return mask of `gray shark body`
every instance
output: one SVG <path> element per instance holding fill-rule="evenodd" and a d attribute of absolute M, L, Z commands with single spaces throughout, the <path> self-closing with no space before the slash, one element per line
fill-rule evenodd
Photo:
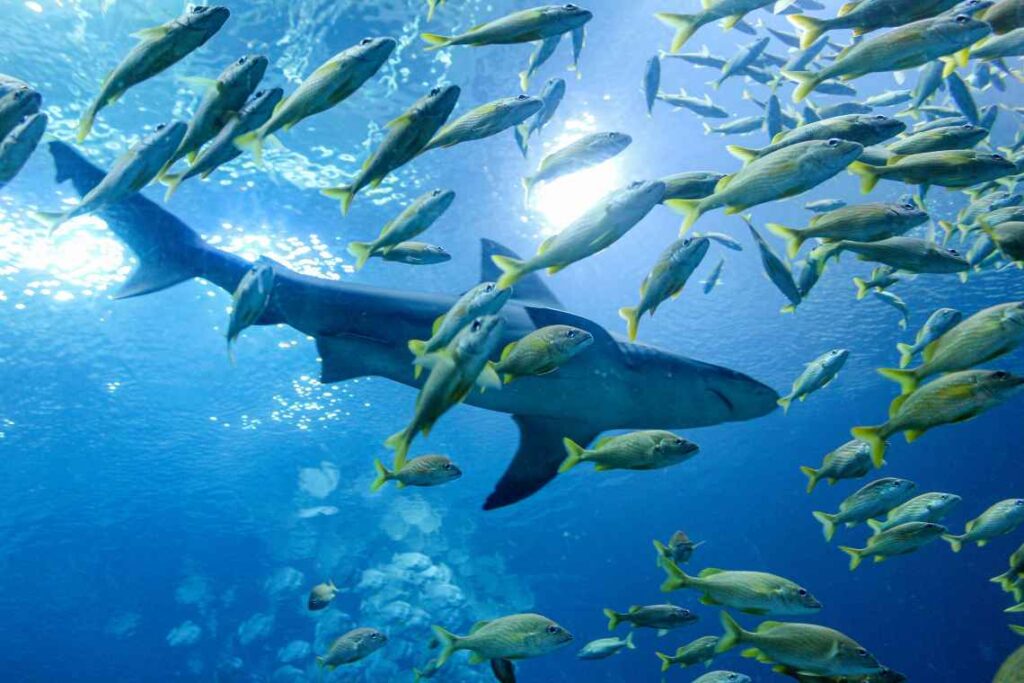
<path fill-rule="evenodd" d="M 596 323 L 565 311 L 535 273 L 516 284 L 514 298 L 503 308 L 504 338 L 498 349 L 544 325 L 567 324 L 589 331 L 595 340 L 589 349 L 550 375 L 522 378 L 498 391 L 471 392 L 467 404 L 512 415 L 520 430 L 520 443 L 512 462 L 484 504 L 485 510 L 510 505 L 536 492 L 552 479 L 565 456 L 562 439 L 567 436 L 585 447 L 602 431 L 614 429 L 682 429 L 757 418 L 776 409 L 777 392 L 743 374 L 651 347 L 619 340 Z M 415 388 L 422 384 L 414 376 L 407 340 L 429 338 L 433 322 L 454 303 L 456 296 L 392 290 L 304 276 L 275 263 L 274 287 L 269 305 L 258 324 L 286 324 L 315 339 L 322 362 L 321 381 L 327 383 L 378 375 Z M 190 227 L 140 194 L 100 212 L 112 231 L 133 250 L 140 264 L 116 295 L 118 299 L 151 293 L 199 276 L 232 293 L 251 263 L 206 244 Z M 59 182 L 70 180 L 82 195 L 102 178 L 104 173 L 62 142 L 50 142 Z M 481 280 L 495 280 L 500 274 L 489 258 L 493 254 L 515 255 L 491 240 L 483 240 Z"/>

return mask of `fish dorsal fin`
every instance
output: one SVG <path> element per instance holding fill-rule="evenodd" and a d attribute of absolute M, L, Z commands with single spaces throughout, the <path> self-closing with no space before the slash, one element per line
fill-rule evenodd
<path fill-rule="evenodd" d="M 638 612 L 642 609 L 642 607 L 638 605 L 631 605 L 626 613 L 630 614 L 634 614 Z"/>
<path fill-rule="evenodd" d="M 432 326 L 432 335 L 436 335 L 444 321 L 446 315 L 441 315 L 436 318 Z"/>
<path fill-rule="evenodd" d="M 733 178 L 735 174 L 731 174 L 725 176 L 719 180 L 715 187 L 715 192 L 717 193 L 723 190 L 729 185 Z"/>
<path fill-rule="evenodd" d="M 787 131 L 781 131 L 774 135 L 771 141 L 772 144 L 777 144 L 785 138 Z"/>
<path fill-rule="evenodd" d="M 487 660 L 482 656 L 476 652 L 472 652 L 467 662 L 472 665 L 477 665 Z"/>
<path fill-rule="evenodd" d="M 170 31 L 166 25 L 161 25 L 159 26 L 142 29 L 132 34 L 131 35 L 141 41 L 150 40 L 155 40 L 164 37 Z"/>
<path fill-rule="evenodd" d="M 482 620 L 473 624 L 469 631 L 469 635 L 475 633 L 488 624 L 493 620 Z"/>
<path fill-rule="evenodd" d="M 515 283 L 513 290 L 512 299 L 528 305 L 534 305 L 558 309 L 562 308 L 562 304 L 543 281 L 538 273 L 532 273 L 525 276 Z M 497 255 L 519 259 L 519 255 L 497 242 L 489 239 L 481 239 L 481 259 L 480 282 L 495 282 L 501 277 L 502 273 L 498 267 L 494 264 L 491 257 Z"/>
<path fill-rule="evenodd" d="M 511 342 L 505 346 L 501 353 L 500 357 L 500 361 L 505 361 L 511 354 L 516 346 L 518 342 Z"/>
<path fill-rule="evenodd" d="M 839 8 L 837 13 L 837 17 L 842 17 L 848 14 L 856 8 L 859 3 L 857 2 L 850 2 L 844 4 Z"/>
<path fill-rule="evenodd" d="M 615 438 L 614 436 L 605 436 L 597 440 L 593 445 L 592 450 L 598 450 Z"/>
<path fill-rule="evenodd" d="M 702 8 L 706 10 L 711 8 L 715 3 L 716 0 L 701 0 L 701 2 Z"/>
<path fill-rule="evenodd" d="M 759 633 L 770 631 L 784 624 L 782 622 L 772 621 L 765 621 L 758 626 L 757 631 Z"/>
<path fill-rule="evenodd" d="M 922 358 L 925 363 L 930 362 L 936 353 L 938 349 L 939 345 L 939 340 L 936 340 L 927 345 L 922 352 Z"/>
<path fill-rule="evenodd" d="M 409 120 L 410 116 L 408 112 L 403 113 L 394 119 L 385 124 L 385 127 L 392 128 L 405 122 Z"/>
<path fill-rule="evenodd" d="M 701 578 L 704 578 L 715 575 L 723 573 L 723 570 L 716 568 L 707 568 L 703 570 L 697 575 Z"/>

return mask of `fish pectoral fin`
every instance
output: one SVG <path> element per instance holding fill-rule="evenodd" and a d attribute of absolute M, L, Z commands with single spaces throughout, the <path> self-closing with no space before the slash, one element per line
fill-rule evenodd
<path fill-rule="evenodd" d="M 513 460 L 483 505 L 484 510 L 500 508 L 517 502 L 537 492 L 555 477 L 559 467 L 567 457 L 562 439 L 569 438 L 585 448 L 602 429 L 583 421 L 534 416 L 516 415 L 512 416 L 520 432 L 520 443 Z"/>
<path fill-rule="evenodd" d="M 470 655 L 468 660 L 469 664 L 474 665 L 480 664 L 487 660 L 476 652 L 472 652 Z"/>

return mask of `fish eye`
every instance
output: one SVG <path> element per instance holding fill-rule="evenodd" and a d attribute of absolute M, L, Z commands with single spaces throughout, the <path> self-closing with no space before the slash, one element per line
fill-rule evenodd
<path fill-rule="evenodd" d="M 439 189 L 435 189 L 432 193 L 432 196 L 436 197 L 441 195 L 440 194 L 443 192 Z"/>
<path fill-rule="evenodd" d="M 524 94 L 520 94 L 515 98 L 519 101 L 521 101 L 529 99 L 529 96 L 528 96 Z"/>
<path fill-rule="evenodd" d="M 867 657 L 868 653 L 866 649 L 862 648 L 858 648 L 856 651 L 859 656 L 863 657 Z"/>
<path fill-rule="evenodd" d="M 577 334 L 576 330 L 569 330 L 566 334 L 566 336 L 570 339 L 574 339 L 577 335 Z"/>
<path fill-rule="evenodd" d="M 478 319 L 472 323 L 471 327 L 471 331 L 473 332 L 477 332 L 481 329 L 482 325 L 482 322 Z"/>
<path fill-rule="evenodd" d="M 798 591 L 798 595 L 804 597 L 808 595 L 808 591 L 806 589 L 800 588 Z"/>
<path fill-rule="evenodd" d="M 379 640 L 382 638 L 382 634 L 378 633 L 374 633 L 371 635 L 371 639 L 375 640 Z"/>
<path fill-rule="evenodd" d="M 837 138 L 832 138 L 828 140 L 827 144 L 830 148 L 834 148 L 840 145 L 840 140 Z"/>
<path fill-rule="evenodd" d="M 260 90 L 256 92 L 254 96 L 256 98 L 262 97 L 265 93 L 265 91 L 261 90 Z"/>
<path fill-rule="evenodd" d="M 875 115 L 874 118 L 877 121 L 884 121 L 888 119 L 888 117 L 884 115 Z"/>
<path fill-rule="evenodd" d="M 681 438 L 677 438 L 673 441 L 676 446 L 680 446 L 684 445 L 685 441 Z"/>
<path fill-rule="evenodd" d="M 238 59 L 237 64 L 244 64 L 247 60 L 248 59 L 247 56 L 243 56 Z"/>
<path fill-rule="evenodd" d="M 442 469 L 446 470 L 450 470 L 453 468 L 452 467 L 451 463 L 445 463 L 442 467 Z"/>
<path fill-rule="evenodd" d="M 361 40 L 359 44 L 362 45 L 367 45 L 371 43 L 373 39 L 369 38 L 365 38 Z"/>
<path fill-rule="evenodd" d="M 200 14 L 204 12 L 208 9 L 206 6 L 197 6 L 192 8 L 192 13 L 195 14 Z"/>
<path fill-rule="evenodd" d="M 998 161 L 1006 161 L 1005 157 L 999 154 L 991 154 L 991 159 Z"/>
<path fill-rule="evenodd" d="M 966 15 L 960 14 L 955 17 L 955 23 L 962 25 L 967 24 L 971 19 Z"/>
<path fill-rule="evenodd" d="M 564 9 L 569 10 L 577 10 L 578 8 L 576 5 L 572 4 L 567 4 L 563 6 Z"/>
<path fill-rule="evenodd" d="M 993 375 L 993 379 L 1003 380 L 1009 377 L 1008 373 L 1004 371 L 996 371 Z"/>
<path fill-rule="evenodd" d="M 959 252 L 956 250 L 951 248 L 946 251 L 951 255 L 955 256 L 959 256 Z"/>
<path fill-rule="evenodd" d="M 907 210 L 913 210 L 917 208 L 913 203 L 908 202 L 903 204 L 902 203 L 901 207 Z"/>
<path fill-rule="evenodd" d="M 436 96 L 440 94 L 441 90 L 439 87 L 434 87 L 430 92 L 430 96 Z"/>
<path fill-rule="evenodd" d="M 640 187 L 644 184 L 643 181 L 638 180 L 630 183 L 629 186 L 630 189 L 635 189 Z"/>
<path fill-rule="evenodd" d="M 1020 499 L 1016 499 L 1014 503 L 1015 506 L 1024 506 L 1024 500 Z"/>
<path fill-rule="evenodd" d="M 484 292 L 489 293 L 495 290 L 495 284 L 493 283 L 488 283 L 485 287 L 485 288 Z"/>
<path fill-rule="evenodd" d="M 166 124 L 162 123 L 160 124 L 159 124 L 155 127 L 155 131 L 160 131 L 166 128 Z"/>
<path fill-rule="evenodd" d="M 560 626 L 554 625 L 549 625 L 546 630 L 549 634 L 555 634 L 559 633 L 561 630 Z"/>

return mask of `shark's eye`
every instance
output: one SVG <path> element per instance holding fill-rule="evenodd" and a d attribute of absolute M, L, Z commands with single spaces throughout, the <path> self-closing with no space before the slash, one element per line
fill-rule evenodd
<path fill-rule="evenodd" d="M 1005 161 L 1006 159 L 1005 157 L 999 154 L 993 154 L 989 157 L 993 160 L 998 161 Z"/>
<path fill-rule="evenodd" d="M 957 250 L 953 249 L 947 249 L 947 252 L 951 255 L 955 256 L 959 256 L 959 252 Z"/>
<path fill-rule="evenodd" d="M 880 122 L 885 121 L 889 118 L 888 117 L 884 115 L 875 115 L 873 119 Z"/>
<path fill-rule="evenodd" d="M 572 4 L 565 4 L 563 8 L 567 10 L 577 10 L 579 9 L 576 5 Z"/>
<path fill-rule="evenodd" d="M 1016 499 L 1014 503 L 1015 506 L 1024 506 L 1024 499 Z"/>

